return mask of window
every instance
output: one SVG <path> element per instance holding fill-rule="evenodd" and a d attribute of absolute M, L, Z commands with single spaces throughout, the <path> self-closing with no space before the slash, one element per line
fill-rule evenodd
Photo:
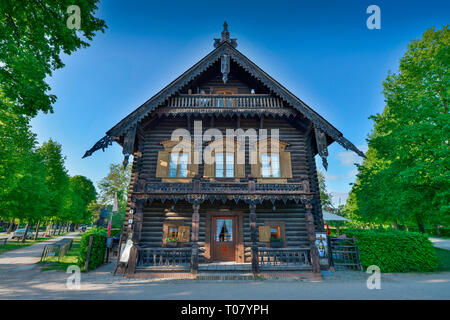
<path fill-rule="evenodd" d="M 178 238 L 178 227 L 176 226 L 169 226 L 168 238 Z"/>
<path fill-rule="evenodd" d="M 231 219 L 217 219 L 216 222 L 216 242 L 232 242 L 233 240 L 233 226 L 232 224 L 233 220 Z"/>
<path fill-rule="evenodd" d="M 215 157 L 215 176 L 219 178 L 223 178 L 225 177 L 227 178 L 234 177 L 234 154 L 232 153 L 217 153 Z"/>
<path fill-rule="evenodd" d="M 178 153 L 171 153 L 170 155 L 169 168 L 169 177 L 187 177 L 187 176 L 188 154 Z"/>
<path fill-rule="evenodd" d="M 279 155 L 280 154 L 276 153 L 271 154 L 267 153 L 261 155 L 261 176 L 265 178 L 268 177 L 279 178 L 280 176 L 280 162 Z"/>
<path fill-rule="evenodd" d="M 270 237 L 276 239 L 280 239 L 281 237 L 281 229 L 279 225 L 277 226 L 270 226 Z"/>

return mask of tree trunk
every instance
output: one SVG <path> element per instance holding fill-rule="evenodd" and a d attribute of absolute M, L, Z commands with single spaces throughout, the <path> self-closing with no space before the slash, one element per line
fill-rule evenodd
<path fill-rule="evenodd" d="M 35 236 L 34 239 L 35 240 L 37 240 L 39 232 L 40 222 L 41 222 L 40 219 L 37 223 Z"/>
<path fill-rule="evenodd" d="M 394 221 L 393 225 L 395 229 L 400 230 L 400 228 L 397 222 L 398 221 Z"/>
<path fill-rule="evenodd" d="M 425 230 L 423 222 L 421 218 L 421 216 L 420 218 L 417 214 L 416 216 L 416 220 L 418 225 L 419 230 L 421 233 L 425 233 Z"/>
<path fill-rule="evenodd" d="M 439 238 L 441 236 L 440 231 L 439 225 L 437 224 L 435 224 L 436 234 Z"/>
<path fill-rule="evenodd" d="M 7 234 L 8 234 L 12 231 L 14 224 L 14 220 L 12 219 L 9 223 L 8 229 L 7 230 Z"/>
<path fill-rule="evenodd" d="M 22 243 L 25 243 L 26 238 L 29 227 L 29 223 L 27 223 L 26 226 L 24 234 L 22 239 Z"/>
<path fill-rule="evenodd" d="M 61 233 L 61 230 L 63 226 L 63 225 L 61 222 L 59 225 L 58 235 L 62 234 Z"/>
<path fill-rule="evenodd" d="M 20 223 L 21 225 L 20 219 L 18 223 L 16 226 L 15 232 L 16 231 L 20 228 Z"/>

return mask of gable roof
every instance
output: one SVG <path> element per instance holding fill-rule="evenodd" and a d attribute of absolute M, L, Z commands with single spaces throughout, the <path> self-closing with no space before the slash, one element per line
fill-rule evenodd
<path fill-rule="evenodd" d="M 127 132 L 136 128 L 136 124 L 140 121 L 155 109 L 193 80 L 218 60 L 226 53 L 232 60 L 254 77 L 260 81 L 273 92 L 297 110 L 306 118 L 310 120 L 316 128 L 324 132 L 333 140 L 337 142 L 346 149 L 353 151 L 364 158 L 364 153 L 358 149 L 355 145 L 345 138 L 342 133 L 306 104 L 269 75 L 234 47 L 236 43 L 223 41 L 212 51 L 197 63 L 148 100 L 122 120 L 112 128 L 106 132 L 109 141 L 116 140 L 127 133 Z"/>

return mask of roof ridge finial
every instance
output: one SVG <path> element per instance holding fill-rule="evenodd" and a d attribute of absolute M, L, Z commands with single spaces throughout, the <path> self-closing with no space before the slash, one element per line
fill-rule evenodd
<path fill-rule="evenodd" d="M 236 39 L 232 39 L 230 38 L 230 34 L 228 30 L 228 25 L 226 21 L 224 21 L 223 26 L 223 30 L 221 34 L 221 38 L 219 39 L 215 39 L 214 46 L 216 48 L 221 44 L 224 42 L 228 42 L 229 43 L 234 47 L 238 46 L 237 45 Z"/>
<path fill-rule="evenodd" d="M 228 30 L 228 25 L 226 21 L 225 21 L 223 25 L 222 38 L 221 37 L 222 42 L 225 41 L 229 41 L 230 39 L 230 34 Z"/>

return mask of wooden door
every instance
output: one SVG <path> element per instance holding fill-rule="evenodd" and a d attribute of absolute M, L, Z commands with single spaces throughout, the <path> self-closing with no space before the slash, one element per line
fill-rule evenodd
<path fill-rule="evenodd" d="M 213 217 L 212 230 L 212 241 L 213 261 L 235 261 L 236 241 L 237 237 L 236 230 L 236 217 Z"/>

